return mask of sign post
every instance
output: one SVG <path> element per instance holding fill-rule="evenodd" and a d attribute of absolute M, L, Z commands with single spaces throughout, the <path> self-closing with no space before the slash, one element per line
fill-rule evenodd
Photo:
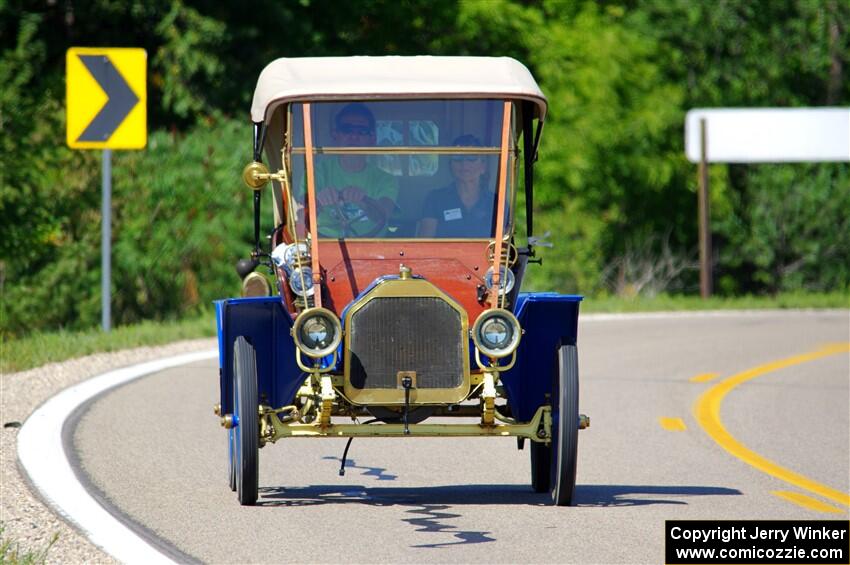
<path fill-rule="evenodd" d="M 102 270 L 101 285 L 102 327 L 107 333 L 111 328 L 111 155 L 113 149 L 141 149 L 145 147 L 147 138 L 146 103 L 146 51 L 139 48 L 95 48 L 73 47 L 66 52 L 66 141 L 68 146 L 75 149 L 102 149 L 102 238 L 101 242 Z"/>
<path fill-rule="evenodd" d="M 701 297 L 706 298 L 712 294 L 712 253 L 711 249 L 708 168 L 708 163 L 850 162 L 850 108 L 717 108 L 691 110 L 686 114 L 685 133 L 685 147 L 688 161 L 699 164 L 699 192 L 698 199 L 700 262 L 700 281 Z"/>
<path fill-rule="evenodd" d="M 706 157 L 706 121 L 703 117 L 700 121 L 700 136 L 701 144 L 700 151 L 698 199 L 699 235 L 700 279 L 700 292 L 703 299 L 710 297 L 712 293 L 712 283 L 713 279 L 711 239 L 709 197 L 709 188 L 708 165 Z"/>
<path fill-rule="evenodd" d="M 102 232 L 101 245 L 102 265 L 101 288 L 102 320 L 102 329 L 107 333 L 111 328 L 111 206 L 111 149 L 104 149 L 102 155 Z"/>

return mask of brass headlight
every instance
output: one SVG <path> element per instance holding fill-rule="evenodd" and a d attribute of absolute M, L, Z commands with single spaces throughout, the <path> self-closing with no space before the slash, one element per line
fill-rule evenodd
<path fill-rule="evenodd" d="M 312 358 L 320 358 L 334 353 L 341 342 L 342 336 L 342 330 L 340 322 L 332 311 L 322 308 L 312 308 L 302 312 L 294 322 L 292 334 L 297 347 L 306 355 Z"/>
<path fill-rule="evenodd" d="M 242 178 L 246 185 L 253 190 L 261 190 L 268 182 L 270 176 L 268 168 L 266 166 L 259 162 L 254 161 L 245 166 L 242 173 Z"/>
<path fill-rule="evenodd" d="M 271 296 L 271 287 L 265 276 L 257 272 L 252 272 L 245 277 L 242 284 L 242 297 L 250 297 Z"/>
<path fill-rule="evenodd" d="M 472 338 L 479 351 L 488 357 L 501 358 L 512 354 L 518 346 L 521 335 L 521 328 L 518 321 L 514 315 L 505 309 L 490 309 L 483 312 L 476 321 L 472 330 Z"/>

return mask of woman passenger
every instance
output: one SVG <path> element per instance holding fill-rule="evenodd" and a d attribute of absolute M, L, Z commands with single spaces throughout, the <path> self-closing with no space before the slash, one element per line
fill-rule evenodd
<path fill-rule="evenodd" d="M 426 198 L 417 234 L 420 238 L 487 238 L 491 236 L 495 203 L 495 194 L 486 184 L 486 174 L 487 164 L 483 155 L 465 154 L 455 154 L 450 157 L 450 166 L 454 181 L 449 185 L 430 192 Z M 456 138 L 452 145 L 467 147 L 481 147 L 482 143 L 475 136 L 467 134 Z"/>

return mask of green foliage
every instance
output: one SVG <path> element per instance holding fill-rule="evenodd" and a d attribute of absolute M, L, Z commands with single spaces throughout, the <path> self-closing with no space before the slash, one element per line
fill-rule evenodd
<path fill-rule="evenodd" d="M 633 15 L 633 22 L 645 31 L 661 40 L 670 56 L 665 68 L 669 79 L 688 86 L 688 104 L 707 106 L 771 106 L 838 105 L 850 97 L 850 85 L 842 73 L 850 57 L 850 36 L 847 32 L 850 21 L 850 4 L 840 0 L 778 0 L 767 2 L 734 1 L 714 3 L 683 0 L 651 0 L 642 3 Z"/>
<path fill-rule="evenodd" d="M 535 36 L 540 32 L 544 16 L 540 9 L 509 0 L 468 0 L 460 3 L 457 10 L 449 13 L 456 13 L 456 20 L 448 25 L 444 34 L 431 41 L 432 50 L 450 55 L 489 56 L 511 56 L 532 65 L 529 56 Z"/>
<path fill-rule="evenodd" d="M 35 329 L 93 327 L 99 319 L 100 155 L 94 151 L 70 151 L 64 144 L 64 59 L 68 47 L 86 45 L 137 46 L 148 50 L 149 145 L 144 151 L 115 153 L 113 171 L 113 310 L 117 324 L 184 316 L 237 289 L 232 263 L 247 253 L 252 235 L 250 193 L 239 186 L 238 173 L 250 156 L 250 127 L 247 116 L 255 79 L 265 64 L 280 56 L 423 54 L 512 56 L 527 64 L 549 99 L 550 109 L 536 172 L 536 233 L 551 231 L 555 250 L 541 250 L 545 266 L 530 268 L 526 288 L 591 293 L 693 292 L 698 280 L 690 263 L 696 250 L 696 167 L 684 159 L 682 125 L 687 109 L 703 106 L 805 106 L 850 104 L 850 3 L 839 0 L 805 0 L 694 2 L 689 0 L 539 1 L 509 0 L 354 0 L 343 5 L 329 0 L 214 2 L 207 0 L 99 0 L 92 2 L 0 2 L 0 256 L 0 335 L 22 335 Z M 769 293 L 804 290 L 847 292 L 850 287 L 849 171 L 845 164 L 710 167 L 717 289 L 722 293 Z M 670 266 L 650 285 L 639 279 L 664 262 Z"/>
<path fill-rule="evenodd" d="M 749 190 L 738 194 L 733 213 L 716 224 L 717 232 L 724 241 L 720 248 L 720 283 L 726 293 L 736 293 L 749 290 L 750 285 L 758 285 L 772 293 L 791 290 L 830 291 L 850 289 L 850 194 L 850 167 L 844 165 L 824 166 L 800 165 L 764 165 L 742 169 Z"/>
<path fill-rule="evenodd" d="M 198 126 L 185 136 L 161 132 L 151 135 L 147 151 L 121 154 L 115 166 L 125 172 L 116 182 L 113 206 L 115 211 L 114 278 L 123 282 L 120 292 L 115 293 L 115 308 L 122 313 L 121 323 L 157 318 L 163 313 L 183 314 L 208 305 L 215 299 L 238 294 L 238 281 L 233 266 L 238 258 L 248 256 L 253 234 L 251 219 L 251 192 L 243 186 L 237 174 L 250 158 L 251 146 L 240 136 L 246 129 L 242 122 L 222 119 Z"/>
<path fill-rule="evenodd" d="M 15 313 L 25 311 L 39 295 L 48 299 L 52 290 L 44 286 L 44 279 L 33 275 L 43 270 L 84 297 L 92 287 L 82 284 L 86 271 L 82 257 L 91 253 L 83 236 L 84 225 L 97 205 L 97 196 L 87 191 L 96 173 L 93 154 L 69 151 L 65 146 L 61 84 L 43 78 L 35 71 L 43 62 L 47 52 L 46 43 L 42 37 L 43 17 L 30 13 L 21 19 L 14 46 L 0 53 L 0 76 L 5 86 L 0 97 L 0 220 L 2 227 L 0 242 L 0 331 L 7 331 L 16 323 L 19 331 L 32 327 L 49 327 L 64 323 L 75 314 L 75 300 L 47 306 L 24 321 L 15 321 Z M 50 268 L 60 248 L 77 263 L 57 271 Z M 45 89 L 34 89 L 36 83 Z"/>
<path fill-rule="evenodd" d="M 113 161 L 113 236 L 112 267 L 114 320 L 117 325 L 184 315 L 208 306 L 214 299 L 238 293 L 238 281 L 232 265 L 251 248 L 250 195 L 234 173 L 249 159 L 250 146 L 239 139 L 245 125 L 233 120 L 220 119 L 198 126 L 185 136 L 160 131 L 151 135 L 146 151 L 115 153 Z M 5 289 L 2 307 L 5 330 L 14 334 L 23 334 L 31 327 L 79 329 L 96 325 L 100 317 L 100 256 L 99 163 L 89 163 L 89 175 L 80 175 L 81 183 L 68 183 L 77 177 L 71 175 L 49 192 L 57 222 L 49 239 L 33 247 L 40 254 L 29 262 L 19 257 L 9 264 L 9 279 L 16 282 Z"/>
<path fill-rule="evenodd" d="M 536 203 L 540 210 L 540 229 L 551 231 L 559 258 L 531 276 L 530 284 L 538 288 L 591 292 L 603 288 L 599 275 L 611 257 L 625 252 L 629 244 L 645 236 L 672 228 L 677 242 L 687 238 L 688 194 L 680 189 L 686 163 L 670 140 L 681 131 L 682 116 L 682 87 L 661 80 L 660 47 L 655 40 L 624 25 L 621 10 L 602 11 L 593 4 L 587 4 L 574 16 L 553 9 L 530 54 L 542 86 L 550 101 L 550 116 L 543 136 Z"/>
<path fill-rule="evenodd" d="M 226 39 L 226 27 L 223 22 L 203 16 L 196 10 L 186 6 L 179 0 L 172 3 L 168 11 L 156 26 L 155 33 L 164 40 L 151 62 L 156 71 L 155 82 L 162 90 L 162 106 L 184 120 L 192 115 L 202 114 L 210 108 L 210 94 L 215 91 L 214 85 L 224 79 L 224 64 L 216 53 Z"/>

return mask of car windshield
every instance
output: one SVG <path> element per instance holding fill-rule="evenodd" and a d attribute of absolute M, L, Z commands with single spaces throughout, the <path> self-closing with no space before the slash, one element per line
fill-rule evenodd
<path fill-rule="evenodd" d="M 494 237 L 497 207 L 500 147 L 504 100 L 396 100 L 355 102 L 315 102 L 310 104 L 310 124 L 314 156 L 313 163 L 319 236 L 327 238 L 413 238 L 486 239 Z M 290 140 L 287 153 L 296 208 L 303 211 L 307 184 L 304 133 L 303 104 L 295 103 L 289 107 Z M 511 183 L 516 163 L 515 153 L 510 151 L 505 194 L 505 224 L 510 223 Z"/>

